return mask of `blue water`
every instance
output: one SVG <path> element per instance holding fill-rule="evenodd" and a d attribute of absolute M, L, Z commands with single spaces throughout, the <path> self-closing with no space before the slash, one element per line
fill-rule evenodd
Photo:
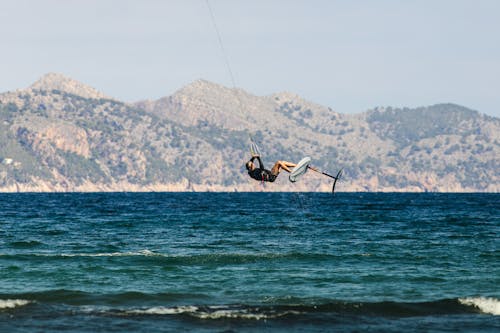
<path fill-rule="evenodd" d="M 500 194 L 394 194 L 240 193 L 115 193 L 111 194 L 0 194 L 0 332 L 183 332 L 239 332 L 422 331 L 426 332 L 459 331 L 500 331 Z"/>

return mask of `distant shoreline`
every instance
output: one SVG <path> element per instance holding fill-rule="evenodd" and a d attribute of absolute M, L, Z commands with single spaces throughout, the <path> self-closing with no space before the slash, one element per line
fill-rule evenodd
<path fill-rule="evenodd" d="M 331 193 L 331 191 L 309 191 L 311 190 L 288 189 L 276 188 L 278 189 L 248 190 L 225 189 L 213 190 L 209 189 L 205 190 L 174 190 L 170 189 L 160 190 L 151 190 L 143 189 L 129 190 L 131 189 L 123 190 L 116 189 L 104 190 L 58 190 L 52 191 L 36 190 L 16 191 L 0 189 L 0 194 L 81 194 L 94 194 L 121 193 L 205 193 L 327 193 Z M 384 190 L 372 191 L 340 190 L 335 192 L 336 194 L 347 193 L 370 193 L 374 194 L 378 193 L 383 194 L 406 194 L 404 193 L 411 194 L 500 194 L 499 191 L 461 191 L 410 191 L 402 189 L 400 190 Z"/>

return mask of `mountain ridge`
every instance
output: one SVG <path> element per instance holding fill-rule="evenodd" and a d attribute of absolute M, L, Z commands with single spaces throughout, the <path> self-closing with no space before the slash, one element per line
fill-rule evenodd
<path fill-rule="evenodd" d="M 256 96 L 239 89 L 230 88 L 204 80 L 198 80 L 179 89 L 171 95 L 154 100 L 127 103 L 105 97 L 95 89 L 63 76 L 49 74 L 36 82 L 28 89 L 0 94 L 0 191 L 328 191 L 331 185 L 328 180 L 310 173 L 297 184 L 288 183 L 286 174 L 279 176 L 276 183 L 263 185 L 248 178 L 242 165 L 248 157 L 249 134 L 260 144 L 266 166 L 270 168 L 276 159 L 297 161 L 305 155 L 311 156 L 315 165 L 332 173 L 344 166 L 345 178 L 338 186 L 341 191 L 384 191 L 499 192 L 500 119 L 451 103 L 415 108 L 376 108 L 354 115 L 347 115 L 307 100 L 294 93 L 282 92 L 265 96 Z"/>
<path fill-rule="evenodd" d="M 86 98 L 101 99 L 99 98 L 111 99 L 111 98 L 98 91 L 98 90 L 92 87 L 70 78 L 62 74 L 58 73 L 47 73 L 40 78 L 31 85 L 28 89 L 35 90 L 50 91 L 54 90 L 58 90 L 77 95 Z"/>

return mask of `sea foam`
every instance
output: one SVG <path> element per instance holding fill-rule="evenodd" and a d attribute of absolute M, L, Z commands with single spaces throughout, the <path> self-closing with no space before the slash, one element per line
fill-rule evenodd
<path fill-rule="evenodd" d="M 30 303 L 31 302 L 27 300 L 17 299 L 6 299 L 4 300 L 0 299 L 0 310 L 3 309 L 10 309 L 26 305 Z"/>
<path fill-rule="evenodd" d="M 188 313 L 193 313 L 197 311 L 198 311 L 198 307 L 194 306 L 187 306 L 169 307 L 157 306 L 152 308 L 133 310 L 127 311 L 128 313 L 135 314 L 141 314 L 164 315 L 168 315 Z"/>
<path fill-rule="evenodd" d="M 202 319 L 239 319 L 262 320 L 276 318 L 288 315 L 297 315 L 301 313 L 297 311 L 283 311 L 279 312 L 275 311 L 256 311 L 256 309 L 235 308 L 220 306 L 196 307 L 198 306 L 186 306 L 168 307 L 159 306 L 145 309 L 141 309 L 126 311 L 130 314 L 149 315 L 174 315 L 183 314 Z"/>
<path fill-rule="evenodd" d="M 477 307 L 479 309 L 484 313 L 496 315 L 500 315 L 500 302 L 498 299 L 490 297 L 468 297 L 466 298 L 460 298 L 459 301 L 461 304 L 471 306 Z"/>
<path fill-rule="evenodd" d="M 115 252 L 93 253 L 65 253 L 50 255 L 50 256 L 73 257 L 115 257 L 138 256 L 161 256 L 161 254 L 158 254 L 146 249 L 144 250 L 135 251 L 129 252 Z"/>

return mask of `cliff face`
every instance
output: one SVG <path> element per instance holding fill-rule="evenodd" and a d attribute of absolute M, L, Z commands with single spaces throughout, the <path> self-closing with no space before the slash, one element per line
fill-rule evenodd
<path fill-rule="evenodd" d="M 297 161 L 304 156 L 311 156 L 315 166 L 333 173 L 343 166 L 344 178 L 337 188 L 344 191 L 481 191 L 498 192 L 500 188 L 500 120 L 454 104 L 443 104 L 414 109 L 379 108 L 355 115 L 344 115 L 290 93 L 281 93 L 270 96 L 254 96 L 241 90 L 233 90 L 201 79 L 169 96 L 157 100 L 127 104 L 107 97 L 95 89 L 58 74 L 49 74 L 26 89 L 0 94 L 0 191 L 296 191 L 329 191 L 330 180 L 310 172 L 296 184 L 288 183 L 286 175 L 280 176 L 276 183 L 264 186 L 248 178 L 243 166 L 248 157 L 249 134 L 260 144 L 266 166 L 270 168 L 276 159 Z"/>

